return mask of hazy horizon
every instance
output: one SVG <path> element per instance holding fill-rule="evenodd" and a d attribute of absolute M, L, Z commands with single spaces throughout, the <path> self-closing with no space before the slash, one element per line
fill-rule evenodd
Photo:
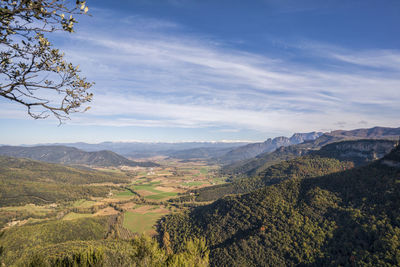
<path fill-rule="evenodd" d="M 273 139 L 279 137 L 285 137 L 289 138 L 298 133 L 311 133 L 315 132 L 317 133 L 321 131 L 310 131 L 308 132 L 295 132 L 288 135 L 271 136 L 264 139 L 258 140 L 239 140 L 241 139 L 233 140 L 226 139 L 214 140 L 182 140 L 170 141 L 166 140 L 162 141 L 152 140 L 133 140 L 135 139 L 127 140 L 104 140 L 96 142 L 86 141 L 81 140 L 79 141 L 75 141 L 67 142 L 69 141 L 50 142 L 34 143 L 36 142 L 28 143 L 0 143 L 0 146 L 4 145 L 13 146 L 23 146 L 28 145 L 26 146 L 37 145 L 49 145 L 66 144 L 83 143 L 93 145 L 105 143 L 135 143 L 158 144 L 163 144 L 163 143 L 167 144 L 190 143 L 233 143 L 231 144 L 238 143 L 257 143 L 264 142 L 269 139 Z M 370 128 L 400 128 L 399 127 L 374 126 Z M 329 133 L 333 131 L 344 130 L 339 128 L 331 131 L 321 132 L 324 133 Z M 348 129 L 348 130 L 371 129 L 369 128 L 357 128 L 355 129 Z"/>

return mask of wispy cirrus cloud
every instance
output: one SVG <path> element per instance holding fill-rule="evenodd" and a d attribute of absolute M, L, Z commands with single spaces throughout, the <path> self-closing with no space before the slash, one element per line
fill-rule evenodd
<path fill-rule="evenodd" d="M 389 71 L 395 71 L 400 72 L 400 52 L 391 50 L 379 50 L 377 51 L 368 51 L 339 54 L 335 54 L 331 55 L 333 57 L 341 61 L 357 65 Z"/>
<path fill-rule="evenodd" d="M 206 37 L 188 33 L 183 26 L 173 22 L 134 16 L 122 18 L 114 25 L 114 32 L 106 32 L 93 28 L 84 28 L 68 42 L 63 45 L 67 55 L 73 62 L 80 62 L 85 74 L 96 82 L 94 100 L 91 111 L 76 117 L 71 123 L 89 125 L 193 128 L 222 127 L 228 130 L 247 129 L 264 132 L 287 132 L 327 129 L 364 127 L 376 125 L 395 126 L 399 124 L 400 104 L 400 50 L 374 50 L 355 52 L 345 48 L 314 46 L 292 47 L 293 51 L 309 58 L 305 61 L 297 61 L 296 54 L 279 58 L 267 53 L 250 53 Z"/>

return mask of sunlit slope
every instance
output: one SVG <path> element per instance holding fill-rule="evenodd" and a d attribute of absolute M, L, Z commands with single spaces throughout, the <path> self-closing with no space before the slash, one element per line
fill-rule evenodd
<path fill-rule="evenodd" d="M 39 146 L 31 147 L 9 146 L 0 146 L 0 155 L 21 158 L 27 158 L 40 161 L 70 165 L 79 165 L 102 166 L 110 167 L 111 166 L 122 166 L 120 165 L 130 166 L 153 167 L 158 165 L 151 162 L 136 162 L 128 159 L 114 152 L 106 150 L 91 152 L 87 152 L 73 147 L 59 146 Z"/>
<path fill-rule="evenodd" d="M 212 201 L 230 194 L 240 194 L 247 193 L 266 186 L 278 183 L 287 179 L 298 178 L 315 177 L 341 171 L 352 168 L 355 165 L 351 162 L 346 161 L 342 162 L 336 159 L 320 157 L 318 156 L 303 156 L 289 161 L 285 161 L 269 167 L 257 176 L 235 180 L 233 182 L 220 185 L 193 190 L 193 194 L 180 198 L 181 201 L 189 200 L 204 201 Z"/>
<path fill-rule="evenodd" d="M 119 174 L 96 171 L 87 171 L 55 164 L 45 163 L 26 159 L 22 159 L 0 156 L 0 206 L 6 206 L 23 205 L 27 203 L 44 204 L 60 201 L 71 200 L 75 200 L 92 196 L 105 196 L 110 190 L 106 187 L 92 186 L 89 184 L 101 183 L 105 182 L 112 183 L 128 183 L 131 178 L 123 174 Z"/>
<path fill-rule="evenodd" d="M 400 147 L 397 147 L 391 154 L 380 160 L 365 166 L 324 176 L 309 178 L 296 178 L 287 180 L 279 184 L 263 188 L 245 195 L 225 197 L 207 206 L 199 207 L 184 215 L 171 215 L 161 222 L 159 230 L 161 234 L 168 232 L 175 249 L 179 249 L 179 244 L 185 238 L 196 236 L 206 236 L 211 250 L 211 266 L 286 266 L 303 264 L 320 266 L 335 265 L 399 266 L 400 262 L 400 207 Z"/>

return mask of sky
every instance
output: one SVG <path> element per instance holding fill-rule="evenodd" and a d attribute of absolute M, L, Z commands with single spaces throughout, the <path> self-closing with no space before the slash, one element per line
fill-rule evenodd
<path fill-rule="evenodd" d="M 24 144 L 66 142 L 138 141 L 155 142 L 210 141 L 233 140 L 259 141 L 278 136 L 289 136 L 296 132 L 327 131 L 338 129 L 367 128 L 377 126 L 400 127 L 400 1 L 334 0 L 228 0 L 87 0 L 90 16 L 77 17 L 78 23 L 73 34 L 57 33 L 48 36 L 54 45 L 64 51 L 67 59 L 80 67 L 83 76 L 96 83 L 90 91 L 95 95 L 89 111 L 70 115 L 70 120 L 59 127 L 57 119 L 35 120 L 29 117 L 24 107 L 0 98 L 0 144 Z"/>

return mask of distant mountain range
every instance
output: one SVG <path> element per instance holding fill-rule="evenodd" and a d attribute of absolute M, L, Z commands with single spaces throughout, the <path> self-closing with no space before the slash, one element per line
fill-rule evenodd
<path fill-rule="evenodd" d="M 215 159 L 221 164 L 229 164 L 235 162 L 252 158 L 260 154 L 264 153 L 271 152 L 282 146 L 284 147 L 305 142 L 305 141 L 314 140 L 321 136 L 324 133 L 320 132 L 311 132 L 309 133 L 297 133 L 293 134 L 290 138 L 282 136 L 273 139 L 269 138 L 265 142 L 261 143 L 254 143 L 239 147 L 229 151 L 224 155 Z"/>
<path fill-rule="evenodd" d="M 251 176 L 263 171 L 270 166 L 279 162 L 292 159 L 299 156 L 307 154 L 315 150 L 318 150 L 325 145 L 345 140 L 376 139 L 399 140 L 400 136 L 400 128 L 375 127 L 368 129 L 359 129 L 347 131 L 340 130 L 327 133 L 325 133 L 314 140 L 306 141 L 302 143 L 285 147 L 281 147 L 272 152 L 267 152 L 260 154 L 255 157 L 230 164 L 225 165 L 221 171 L 225 174 L 234 174 L 236 175 L 241 174 L 247 176 Z"/>
<path fill-rule="evenodd" d="M 124 156 L 138 158 L 157 156 L 173 156 L 177 151 L 192 150 L 199 148 L 205 150 L 210 149 L 210 151 L 217 150 L 231 149 L 248 144 L 250 142 L 180 142 L 176 143 L 150 142 L 104 142 L 96 144 L 92 144 L 81 142 L 76 143 L 65 143 L 45 144 L 48 145 L 52 145 L 74 147 L 86 151 L 91 152 L 105 150 L 109 150 Z M 200 153 L 194 152 L 198 155 Z"/>
<path fill-rule="evenodd" d="M 68 165 L 78 165 L 101 166 L 107 167 L 112 166 L 122 166 L 120 165 L 130 166 L 153 167 L 158 165 L 151 162 L 136 162 L 128 159 L 111 151 L 106 150 L 93 152 L 87 152 L 76 148 L 63 146 L 38 146 L 30 147 L 8 146 L 0 146 L 0 155 L 21 158 L 26 158 L 41 161 L 52 163 L 58 163 Z"/>
<path fill-rule="evenodd" d="M 103 151 L 114 152 L 127 157 L 138 158 L 142 158 L 156 156 L 165 156 L 184 160 L 199 159 L 207 160 L 212 163 L 218 163 L 227 166 L 225 169 L 230 171 L 236 168 L 243 169 L 243 165 L 263 165 L 268 162 L 272 164 L 283 160 L 287 160 L 309 152 L 309 150 L 315 150 L 327 144 L 343 140 L 370 139 L 398 139 L 400 135 L 400 128 L 396 128 L 375 127 L 368 129 L 358 129 L 349 131 L 339 130 L 333 131 L 329 133 L 316 132 L 304 133 L 296 133 L 289 137 L 280 136 L 272 139 L 268 139 L 264 142 L 255 143 L 241 142 L 187 142 L 171 143 L 155 142 L 151 143 L 147 142 L 105 142 L 97 144 L 90 144 L 81 142 L 75 143 L 62 143 L 41 145 L 35 147 L 73 147 L 88 152 L 97 152 L 106 153 Z M 116 155 L 103 156 L 110 159 L 112 165 L 116 162 L 123 162 L 129 159 L 117 159 Z M 51 162 L 60 162 L 62 161 L 71 162 L 72 159 L 59 159 Z M 93 155 L 87 158 L 97 157 Z"/>

